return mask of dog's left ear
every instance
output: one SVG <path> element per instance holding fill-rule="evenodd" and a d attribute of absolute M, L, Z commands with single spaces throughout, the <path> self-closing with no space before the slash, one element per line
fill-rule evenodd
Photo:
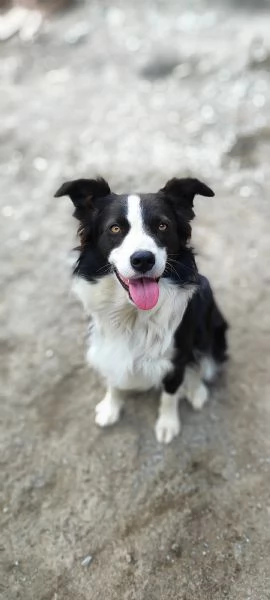
<path fill-rule="evenodd" d="M 191 220 L 194 216 L 193 206 L 193 202 L 195 195 L 200 195 L 208 197 L 211 197 L 215 195 L 214 193 L 207 185 L 195 178 L 173 178 L 167 182 L 165 186 L 160 191 L 164 193 L 167 197 L 173 198 L 179 201 L 179 205 L 186 211 L 189 219 Z"/>
<path fill-rule="evenodd" d="M 77 219 L 82 220 L 92 207 L 95 199 L 107 196 L 111 193 L 108 183 L 102 178 L 98 178 L 96 179 L 81 179 L 65 182 L 58 190 L 55 194 L 55 197 L 69 196 L 75 207 L 74 215 Z"/>

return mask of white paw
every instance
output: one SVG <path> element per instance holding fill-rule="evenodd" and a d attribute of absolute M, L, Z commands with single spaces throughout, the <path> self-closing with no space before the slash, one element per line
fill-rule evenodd
<path fill-rule="evenodd" d="M 190 403 L 191 403 L 194 410 L 198 410 L 202 409 L 202 408 L 207 401 L 209 397 L 209 392 L 207 387 L 206 387 L 202 382 L 196 390 L 192 398 L 190 398 Z"/>
<path fill-rule="evenodd" d="M 207 383 L 213 383 L 215 380 L 217 376 L 219 369 L 218 365 L 214 360 L 212 357 L 204 357 L 201 361 L 200 365 L 201 369 L 201 378 Z"/>
<path fill-rule="evenodd" d="M 121 406 L 113 402 L 105 397 L 102 401 L 97 404 L 96 408 L 96 412 L 95 423 L 101 427 L 105 427 L 111 425 L 115 423 L 119 420 L 121 410 Z"/>
<path fill-rule="evenodd" d="M 161 443 L 169 444 L 180 432 L 181 427 L 180 420 L 178 416 L 172 417 L 164 415 L 161 415 L 158 419 L 156 423 L 155 430 L 157 441 Z"/>

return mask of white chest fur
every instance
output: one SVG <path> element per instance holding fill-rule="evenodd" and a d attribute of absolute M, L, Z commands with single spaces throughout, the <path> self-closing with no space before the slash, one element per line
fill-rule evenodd
<path fill-rule="evenodd" d="M 173 352 L 173 344 L 174 332 L 181 321 L 188 301 L 194 290 L 183 290 L 165 280 L 160 280 L 160 297 L 157 306 L 152 311 L 140 311 L 129 301 L 126 293 L 113 274 L 103 278 L 98 283 L 90 283 L 79 277 L 75 278 L 73 287 L 76 294 L 82 302 L 86 311 L 92 318 L 92 323 L 87 358 L 90 364 L 100 372 L 110 386 L 125 390 L 144 390 L 154 387 L 159 387 L 163 378 L 170 369 Z"/>

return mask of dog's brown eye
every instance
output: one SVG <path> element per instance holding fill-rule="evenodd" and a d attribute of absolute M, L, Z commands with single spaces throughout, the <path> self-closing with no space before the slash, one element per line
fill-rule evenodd
<path fill-rule="evenodd" d="M 110 228 L 110 231 L 115 234 L 116 234 L 120 233 L 121 229 L 120 228 L 117 224 L 113 224 Z"/>
<path fill-rule="evenodd" d="M 169 226 L 165 223 L 160 223 L 158 229 L 161 231 L 165 231 L 168 227 Z"/>

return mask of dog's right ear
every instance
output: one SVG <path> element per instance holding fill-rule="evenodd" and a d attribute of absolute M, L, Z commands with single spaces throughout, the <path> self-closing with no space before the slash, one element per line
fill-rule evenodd
<path fill-rule="evenodd" d="M 109 195 L 111 192 L 109 185 L 103 178 L 98 178 L 96 179 L 81 179 L 65 182 L 57 191 L 54 197 L 69 196 L 75 207 L 74 215 L 77 219 L 81 220 L 93 206 L 94 201 L 95 199 Z"/>

